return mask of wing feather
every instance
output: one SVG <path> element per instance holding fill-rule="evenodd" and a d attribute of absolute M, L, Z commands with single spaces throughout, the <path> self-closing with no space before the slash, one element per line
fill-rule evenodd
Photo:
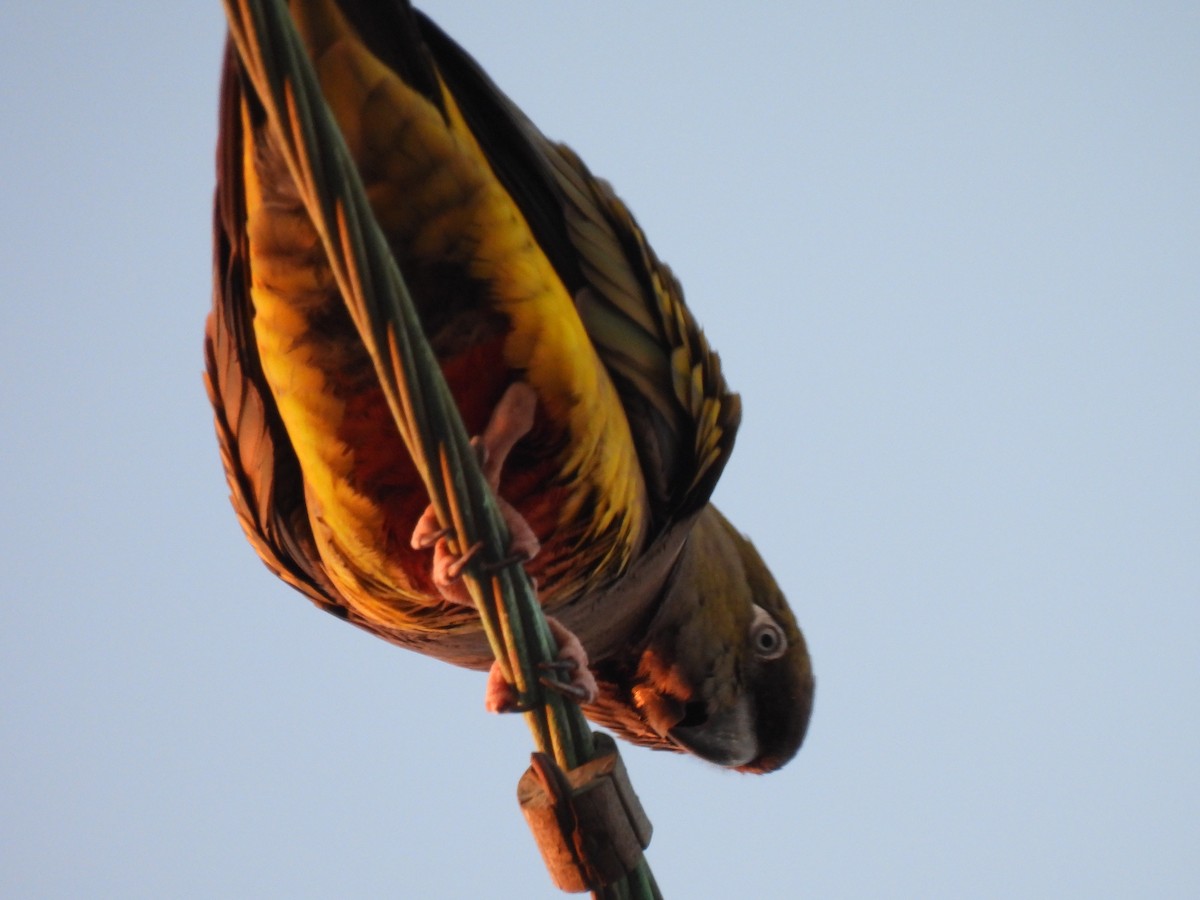
<path fill-rule="evenodd" d="M 253 312 L 249 296 L 249 275 L 240 184 L 242 147 L 241 108 L 244 98 L 232 47 L 227 49 L 222 82 L 221 139 L 218 148 L 218 184 L 214 216 L 214 302 L 205 333 L 206 385 L 213 409 L 220 450 L 235 510 L 248 540 L 271 571 L 325 609 L 344 618 L 346 613 L 316 551 L 307 514 L 299 466 L 260 369 L 251 324 Z"/>
<path fill-rule="evenodd" d="M 467 53 L 433 23 L 418 13 L 423 34 L 443 77 L 507 191 L 517 201 L 544 251 L 573 295 L 586 330 L 616 386 L 634 434 L 659 531 L 704 507 L 729 456 L 740 419 L 740 400 L 726 385 L 719 361 L 686 306 L 678 281 L 651 249 L 635 219 L 605 181 L 595 178 L 571 150 L 546 138 Z"/>

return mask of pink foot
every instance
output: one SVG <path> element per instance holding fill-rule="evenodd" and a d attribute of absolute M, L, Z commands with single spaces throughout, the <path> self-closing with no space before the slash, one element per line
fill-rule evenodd
<path fill-rule="evenodd" d="M 547 624 L 558 647 L 557 662 L 550 665 L 570 674 L 570 686 L 573 690 L 567 694 L 581 704 L 593 703 L 598 695 L 598 685 L 590 669 L 587 653 L 577 636 L 553 617 L 547 616 Z"/>
<path fill-rule="evenodd" d="M 520 711 L 519 695 L 515 687 L 505 680 L 498 662 L 491 666 L 485 691 L 485 708 L 488 712 L 497 713 Z"/>
<path fill-rule="evenodd" d="M 593 703 L 598 695 L 598 686 L 594 676 L 588 667 L 588 658 L 585 650 L 575 634 L 553 617 L 547 617 L 547 622 L 558 649 L 557 660 L 542 667 L 549 672 L 555 671 L 569 675 L 569 681 L 563 681 L 550 677 L 545 677 L 541 680 L 544 685 L 562 693 L 581 704 Z M 496 713 L 521 711 L 518 694 L 514 686 L 505 681 L 498 662 L 491 667 L 485 695 L 485 709 Z"/>
<path fill-rule="evenodd" d="M 503 466 L 515 443 L 532 428 L 537 399 L 533 389 L 523 382 L 515 382 L 507 388 L 496 407 L 483 434 L 472 439 L 484 474 L 493 491 L 497 491 Z M 458 557 L 450 551 L 445 530 L 439 525 L 434 507 L 430 505 L 421 516 L 412 534 L 411 543 L 415 549 L 434 549 L 432 569 L 433 580 L 444 598 L 455 603 L 469 605 L 473 602 L 460 579 L 462 569 L 478 550 L 478 546 L 469 548 Z M 540 543 L 527 522 L 507 501 L 497 495 L 499 510 L 508 528 L 511 538 L 509 549 L 511 555 L 525 561 L 534 558 L 540 549 Z"/>

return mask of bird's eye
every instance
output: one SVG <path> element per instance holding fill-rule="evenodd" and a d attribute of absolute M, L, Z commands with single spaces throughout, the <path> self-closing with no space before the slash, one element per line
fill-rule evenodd
<path fill-rule="evenodd" d="M 751 626 L 750 635 L 753 651 L 758 658 L 769 661 L 780 657 L 787 651 L 787 640 L 783 630 L 770 614 L 756 605 Z"/>

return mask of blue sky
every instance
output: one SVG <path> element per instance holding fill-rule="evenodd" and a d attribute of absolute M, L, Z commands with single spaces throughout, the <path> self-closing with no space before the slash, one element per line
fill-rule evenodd
<path fill-rule="evenodd" d="M 1200 806 L 1200 415 L 1200 13 L 1193 4 L 798 4 L 480 3 L 431 0 L 425 7 L 551 135 L 567 140 L 619 190 L 676 273 L 745 404 L 744 428 L 716 499 L 768 558 L 806 627 L 819 681 L 809 743 L 782 773 L 755 779 L 630 747 L 623 756 L 657 830 L 648 857 L 668 897 L 1192 897 L 1200 893 L 1196 811 Z M 482 712 L 483 678 L 398 650 L 317 612 L 264 569 L 245 543 L 228 504 L 201 379 L 201 334 L 210 296 L 209 220 L 222 21 L 219 4 L 67 4 L 21 4 L 0 14 L 4 122 L 0 153 L 0 399 L 5 427 L 0 610 L 0 892 L 8 896 L 230 897 L 554 896 L 513 798 L 531 744 L 523 723 Z"/>

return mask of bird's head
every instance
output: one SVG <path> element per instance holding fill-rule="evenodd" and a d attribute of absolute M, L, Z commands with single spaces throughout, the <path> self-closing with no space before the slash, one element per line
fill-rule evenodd
<path fill-rule="evenodd" d="M 768 772 L 779 768 L 795 755 L 805 737 L 813 700 L 814 680 L 806 643 L 783 594 L 751 543 L 711 505 L 698 518 L 643 641 L 603 691 L 607 698 L 637 714 L 636 722 L 600 709 L 593 717 L 638 742 L 661 748 L 685 751 L 722 766 L 749 772 Z"/>

